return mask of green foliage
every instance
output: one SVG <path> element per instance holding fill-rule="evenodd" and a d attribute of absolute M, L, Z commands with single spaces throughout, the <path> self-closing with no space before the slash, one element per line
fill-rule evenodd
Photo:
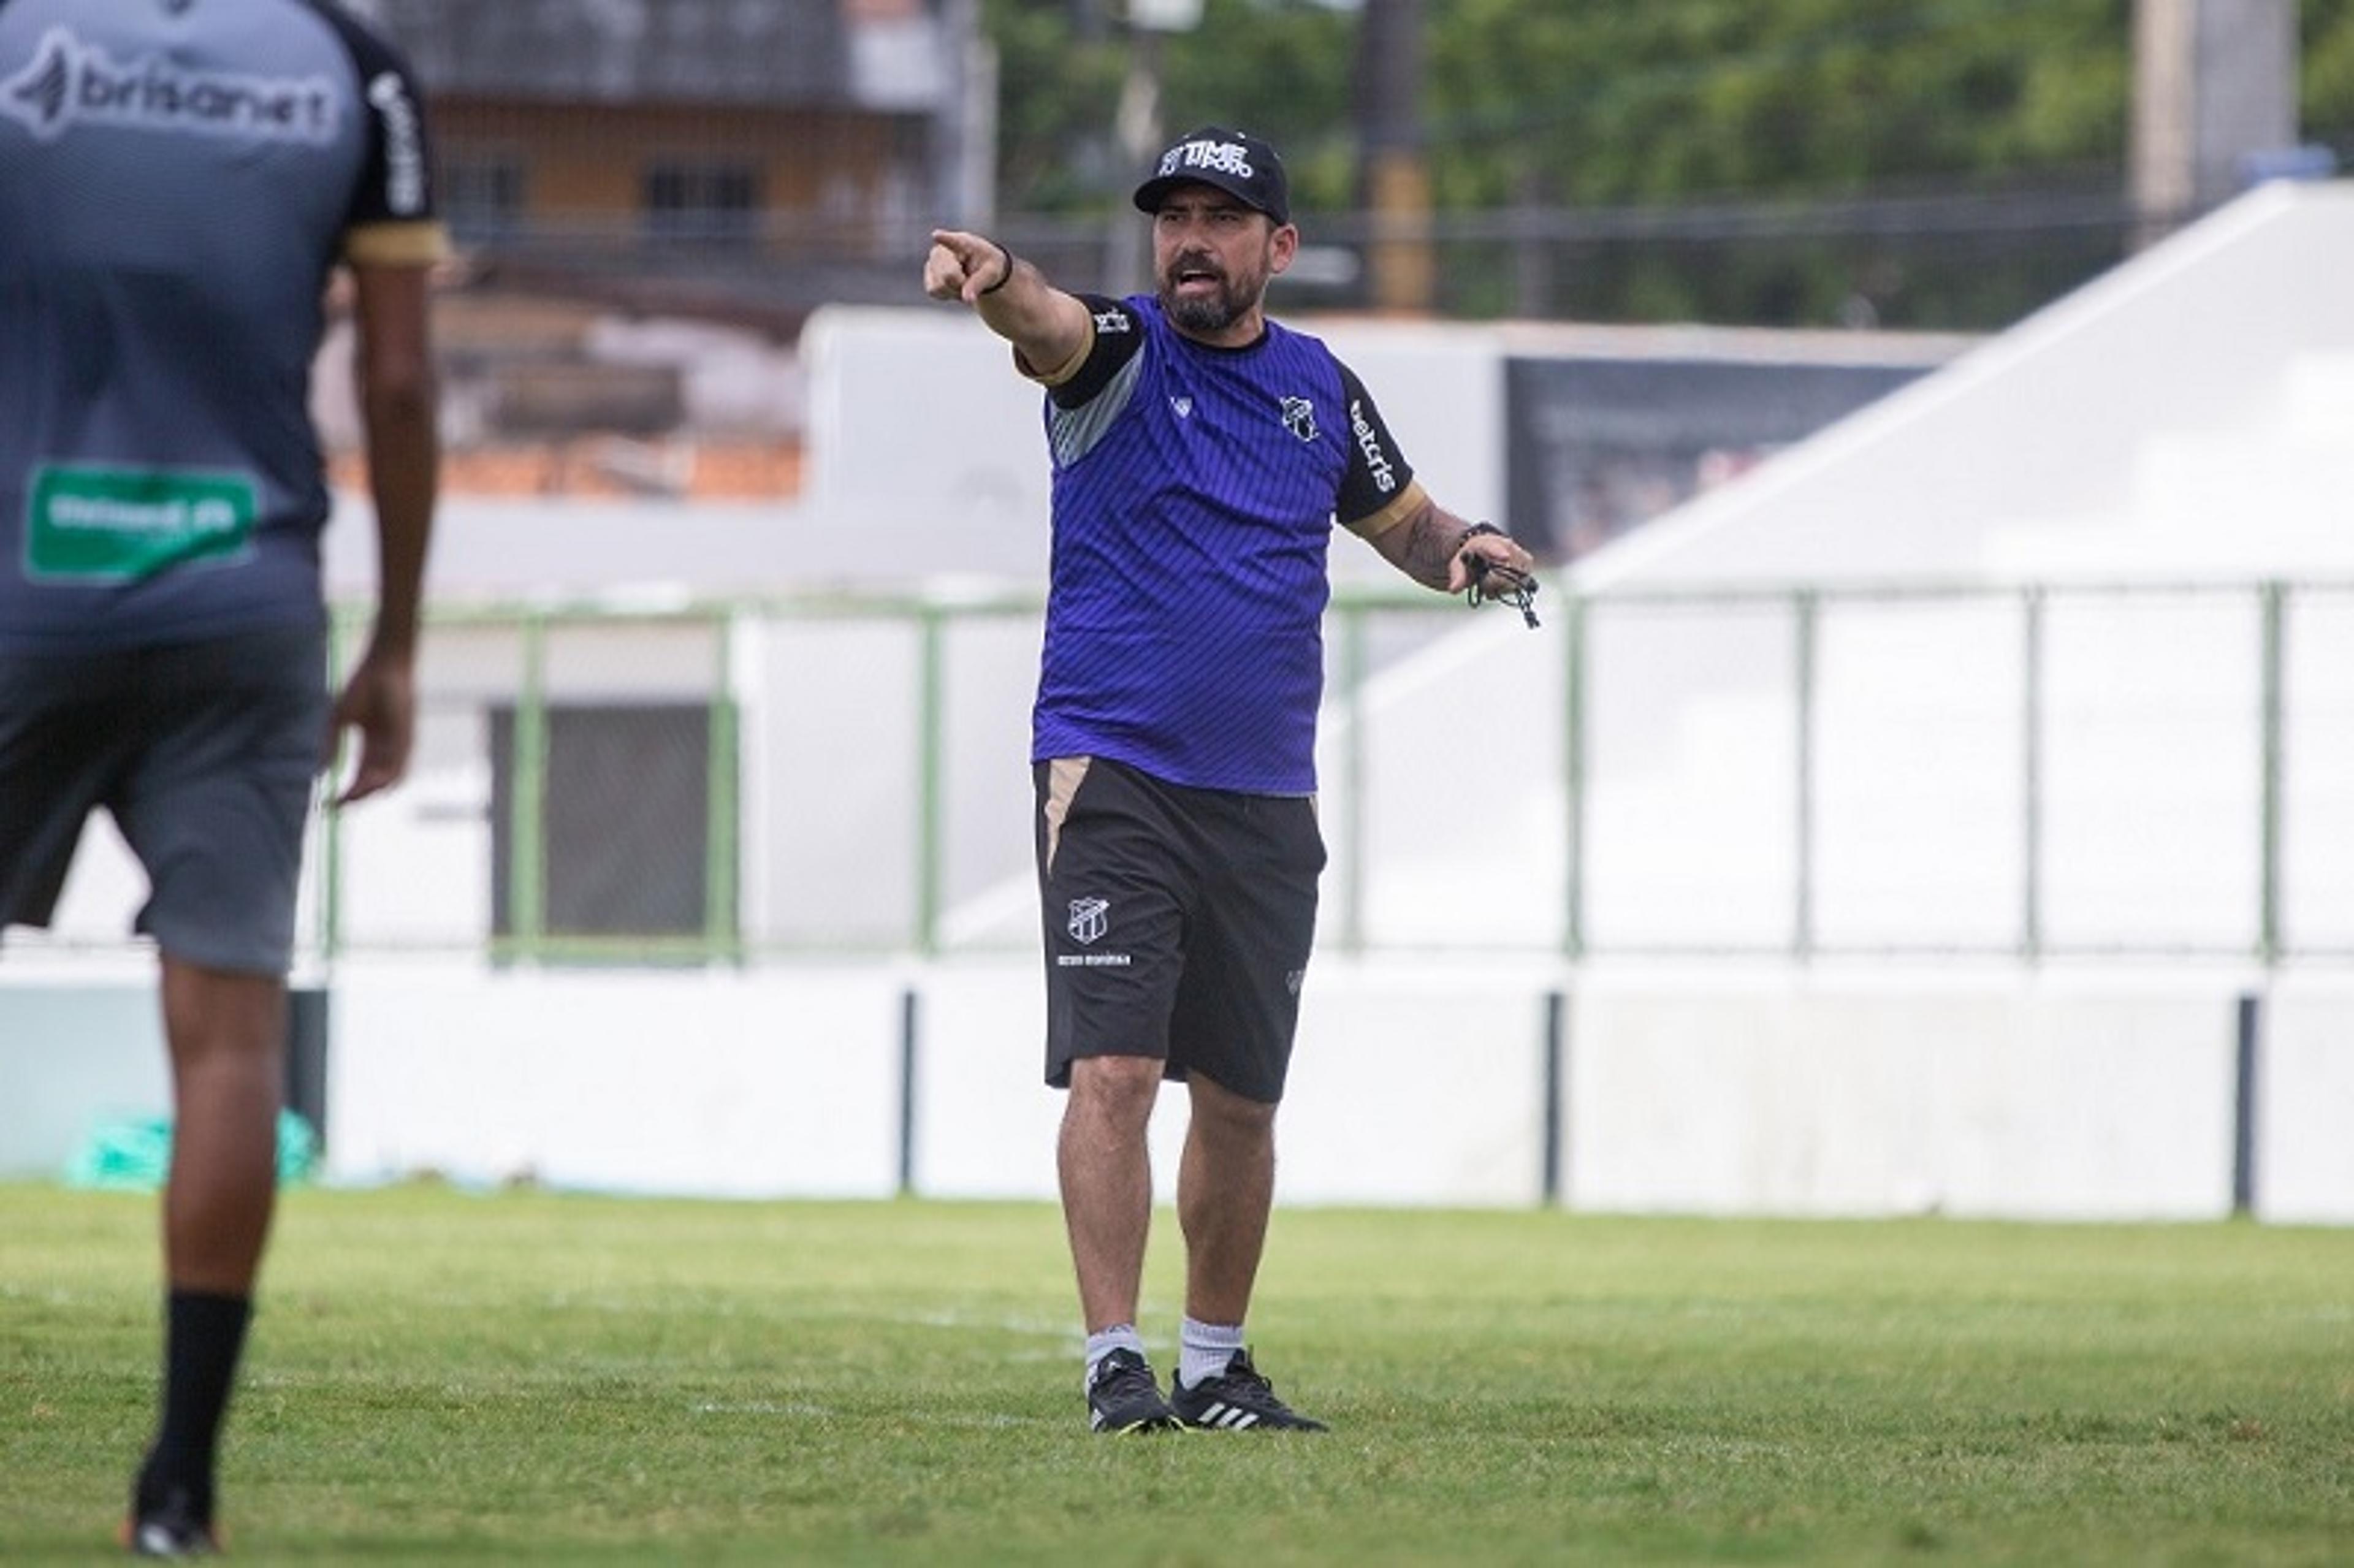
<path fill-rule="evenodd" d="M 1352 205 L 1355 173 L 1355 139 L 1350 119 L 1350 76 L 1356 39 L 1355 16 L 1311 0 L 1207 0 L 1202 28 L 1172 40 L 1163 100 L 1163 122 L 1172 132 L 1202 123 L 1237 124 L 1270 140 L 1283 154 L 1297 206 L 1308 211 L 1334 211 Z"/>
<path fill-rule="evenodd" d="M 1161 122 L 1171 133 L 1204 122 L 1236 124 L 1267 137 L 1283 149 L 1299 205 L 1329 208 L 1346 205 L 1354 173 L 1348 109 L 1356 17 L 1315 0 L 1207 0 L 1202 26 L 1162 41 Z M 1013 213 L 1115 212 L 1141 176 L 1117 154 L 1114 124 L 1132 49 L 1126 28 L 1112 19 L 1119 7 L 1096 0 L 987 0 L 983 21 L 1001 55 L 1001 208 Z"/>
<path fill-rule="evenodd" d="M 1072 1287 L 1057 1214 L 1041 1204 L 684 1202 L 420 1189 L 288 1194 L 225 1453 L 224 1504 L 237 1561 L 325 1563 L 2284 1563 L 2341 1562 L 2354 1507 L 2354 1382 L 2344 1282 L 2354 1276 L 2354 1233 L 2240 1225 L 2035 1226 L 1933 1222 L 1810 1224 L 1610 1219 L 1534 1213 L 1279 1211 L 1252 1328 L 1260 1360 L 1287 1397 L 1335 1423 L 1330 1436 L 1096 1439 L 1084 1431 Z M 154 1199 L 0 1186 L 0 1542 L 9 1563 L 100 1563 L 154 1404 Z M 1149 1258 L 1144 1329 L 1164 1369 L 1182 1281 L 1170 1214 Z"/>
<path fill-rule="evenodd" d="M 2302 90 L 2302 115 L 2306 138 L 2334 147 L 2342 171 L 2354 175 L 2354 0 L 2300 0 Z"/>
<path fill-rule="evenodd" d="M 1084 37 L 1074 26 L 1074 8 L 1064 0 L 987 0 L 983 22 L 999 55 L 999 180 L 1001 207 L 1009 211 L 1053 212 L 1096 206 L 1107 188 L 1111 128 L 1124 66 L 1124 45 L 1108 28 Z"/>
<path fill-rule="evenodd" d="M 1443 215 L 1515 209 L 1567 214 L 1954 195 L 2001 199 L 2060 191 L 2097 202 L 2122 188 L 2130 115 L 2134 0 L 1425 0 L 1426 84 L 1421 105 L 1437 207 Z M 2119 259 L 2126 236 L 2088 221 L 1993 223 L 1954 238 L 1921 230 L 1806 238 L 1795 225 L 1765 240 L 1736 234 L 1681 249 L 1637 238 L 1550 252 L 1553 313 L 1602 318 L 1830 323 L 1861 308 L 1887 324 L 1974 328 L 2003 324 Z M 1163 123 L 1243 122 L 1285 148 L 1311 238 L 1330 233 L 1356 203 L 1356 134 L 1352 102 L 1359 13 L 1318 0 L 1209 0 L 1203 26 L 1165 39 Z M 1129 48 L 1112 0 L 991 0 L 988 19 L 1004 57 L 1003 208 L 1012 213 L 1115 211 L 1135 176 L 1112 152 L 1110 129 Z M 2306 132 L 2354 165 L 2354 0 L 2303 0 L 2300 13 Z M 1449 252 L 1444 308 L 1474 316 L 1512 310 L 1528 260 L 1492 245 Z"/>
<path fill-rule="evenodd" d="M 2128 0 L 1583 0 L 1527 26 L 1525 0 L 1438 0 L 1433 32 L 1430 121 L 1450 205 L 1481 205 L 1523 193 L 1576 205 L 1656 204 L 1734 192 L 1746 196 L 1843 192 L 2118 162 L 2130 69 Z"/>

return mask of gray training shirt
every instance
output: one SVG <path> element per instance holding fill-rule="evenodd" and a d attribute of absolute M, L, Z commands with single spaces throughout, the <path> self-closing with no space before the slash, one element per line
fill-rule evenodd
<path fill-rule="evenodd" d="M 321 620 L 317 537 L 331 508 L 307 404 L 329 270 L 340 260 L 423 266 L 447 249 L 434 213 L 419 95 L 406 66 L 385 41 L 332 5 L 302 0 L 0 0 L 0 649 L 39 653 L 146 645 Z"/>

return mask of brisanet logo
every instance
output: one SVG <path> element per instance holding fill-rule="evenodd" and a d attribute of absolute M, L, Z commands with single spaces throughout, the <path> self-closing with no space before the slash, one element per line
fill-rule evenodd
<path fill-rule="evenodd" d="M 37 141 L 53 142 L 79 123 L 164 132 L 232 135 L 315 144 L 330 142 L 336 132 L 341 100 L 334 84 L 322 77 L 275 79 L 183 69 L 154 55 L 123 64 L 61 26 L 46 32 L 32 61 L 0 86 L 0 113 L 26 124 Z"/>

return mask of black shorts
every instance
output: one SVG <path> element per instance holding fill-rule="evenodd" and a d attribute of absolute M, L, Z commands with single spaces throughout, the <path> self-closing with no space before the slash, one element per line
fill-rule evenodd
<path fill-rule="evenodd" d="M 175 959 L 228 971 L 284 975 L 291 963 L 304 827 L 327 734 L 329 706 L 322 632 L 303 628 L 251 632 L 194 642 L 68 655 L 0 654 L 0 924 L 47 926 L 89 815 L 101 806 L 111 815 L 150 879 L 150 897 L 135 924 Z"/>
<path fill-rule="evenodd" d="M 1281 1099 L 1297 1023 L 1300 990 L 1313 939 L 1318 880 L 1326 859 L 1312 800 L 1196 789 L 1170 784 L 1102 758 L 1034 763 L 1048 1004 L 1046 1082 L 1067 1088 L 1072 1060 L 1089 1055 L 1161 1058 L 1171 1079 L 1197 1071 L 1223 1088 L 1264 1104 Z"/>

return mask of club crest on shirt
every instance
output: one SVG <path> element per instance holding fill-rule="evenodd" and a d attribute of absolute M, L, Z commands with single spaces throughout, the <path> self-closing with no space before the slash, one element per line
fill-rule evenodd
<path fill-rule="evenodd" d="M 1189 396 L 1172 396 L 1170 401 L 1171 407 L 1180 419 L 1189 418 L 1193 409 L 1193 399 Z"/>
<path fill-rule="evenodd" d="M 1098 940 L 1106 932 L 1108 925 L 1108 900 L 1099 897 L 1082 897 L 1069 900 L 1067 930 L 1073 938 L 1083 945 Z"/>
<path fill-rule="evenodd" d="M 1286 397 L 1281 403 L 1281 417 L 1285 427 L 1303 442 L 1314 442 L 1318 434 L 1314 407 L 1309 399 L 1297 397 Z"/>

